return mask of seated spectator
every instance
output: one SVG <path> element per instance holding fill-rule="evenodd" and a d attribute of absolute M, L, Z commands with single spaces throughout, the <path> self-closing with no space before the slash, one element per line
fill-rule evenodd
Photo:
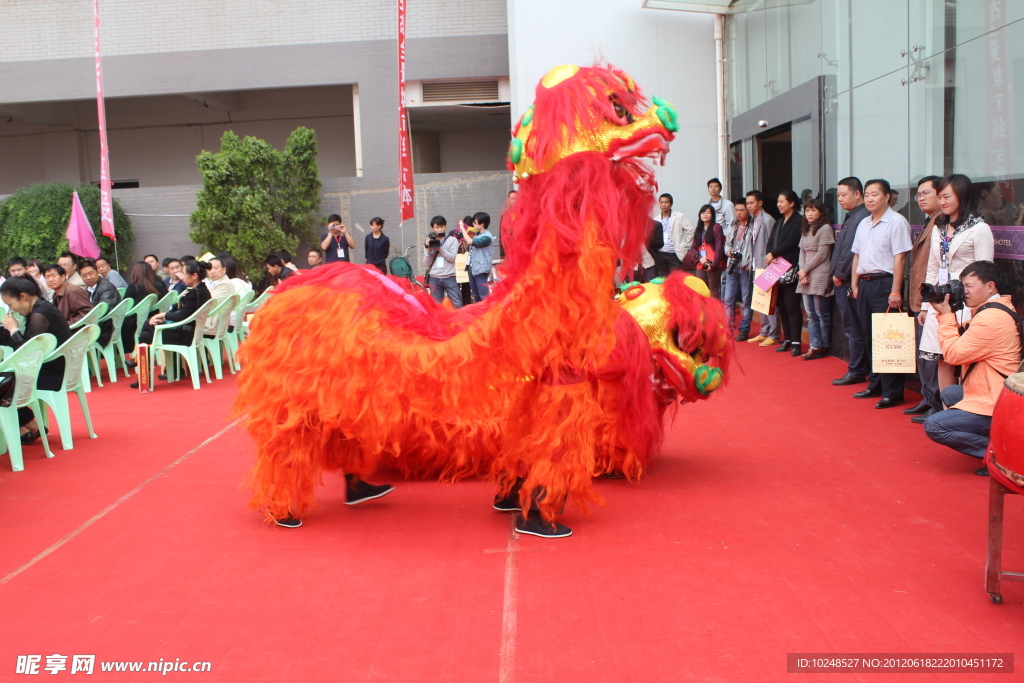
<path fill-rule="evenodd" d="M 1000 295 L 995 265 L 990 261 L 977 261 L 965 267 L 959 275 L 964 288 L 966 305 L 972 309 L 972 317 L 962 334 L 956 316 L 949 305 L 948 295 L 943 303 L 931 304 L 938 317 L 938 337 L 943 357 L 949 364 L 962 367 L 962 384 L 952 384 L 941 391 L 941 400 L 949 408 L 930 415 L 924 423 L 926 433 L 932 440 L 972 457 L 983 459 L 986 453 L 993 410 L 1007 376 L 1020 370 L 1022 355 L 1022 333 L 1019 319 L 1013 311 L 1010 295 Z M 981 467 L 974 474 L 988 476 L 987 467 Z"/>
<path fill-rule="evenodd" d="M 14 257 L 8 260 L 7 277 L 17 277 L 25 274 L 27 265 L 27 261 L 20 257 Z"/>
<path fill-rule="evenodd" d="M 209 263 L 209 274 L 204 283 L 209 291 L 211 298 L 219 302 L 237 293 L 235 285 L 228 276 L 226 267 L 220 258 L 212 258 Z M 218 321 L 216 316 L 211 316 L 206 320 L 204 335 L 211 337 L 215 334 Z"/>
<path fill-rule="evenodd" d="M 3 328 L 0 332 L 0 344 L 17 349 L 32 338 L 47 333 L 55 336 L 58 347 L 73 336 L 67 322 L 60 311 L 42 298 L 40 290 L 30 275 L 8 278 L 0 288 L 0 298 L 9 309 L 22 315 L 26 320 L 26 328 L 23 334 L 19 329 L 18 324 L 9 312 L 3 320 Z M 36 385 L 38 389 L 49 391 L 60 390 L 65 369 L 64 357 L 41 364 Z M 18 417 L 22 444 L 29 444 L 39 438 L 39 427 L 30 408 L 18 408 Z M 71 290 L 81 291 L 69 286 Z"/>
<path fill-rule="evenodd" d="M 299 269 L 292 262 L 292 255 L 286 250 L 279 250 L 276 255 L 281 258 L 284 263 L 286 268 L 290 269 L 292 272 L 296 272 Z"/>
<path fill-rule="evenodd" d="M 48 287 L 54 292 L 53 303 L 64 317 L 68 324 L 73 324 L 86 315 L 94 307 L 84 289 L 72 285 L 63 267 L 59 265 L 50 265 L 45 267 L 44 274 Z"/>
<path fill-rule="evenodd" d="M 178 291 L 179 293 L 185 289 L 185 285 L 181 277 L 182 261 L 177 259 L 169 258 L 164 260 L 164 270 L 167 274 L 167 278 L 162 281 L 169 291 Z"/>
<path fill-rule="evenodd" d="M 69 284 L 76 286 L 84 290 L 86 285 L 77 271 L 78 258 L 69 252 L 64 252 L 58 259 L 58 264 L 63 268 L 68 280 Z"/>
<path fill-rule="evenodd" d="M 229 255 L 222 256 L 218 255 L 218 259 L 223 263 L 226 270 L 227 276 L 234 287 L 235 293 L 240 297 L 253 290 L 253 285 L 249 282 L 241 268 L 235 259 Z M 234 327 L 237 323 L 236 314 L 233 310 L 230 316 L 229 331 L 233 331 Z"/>
<path fill-rule="evenodd" d="M 311 269 L 316 268 L 323 265 L 323 255 L 321 251 L 315 248 L 309 250 L 307 257 L 307 261 Z"/>
<path fill-rule="evenodd" d="M 161 268 L 161 263 L 155 254 L 149 254 L 144 257 L 143 261 L 150 266 L 155 276 L 159 280 L 165 280 L 168 274 Z"/>
<path fill-rule="evenodd" d="M 282 281 L 293 275 L 293 271 L 287 267 L 283 259 L 275 253 L 265 258 L 265 265 L 268 276 L 268 288 L 272 286 L 276 286 Z"/>
<path fill-rule="evenodd" d="M 106 279 L 101 277 L 94 260 L 90 259 L 83 259 L 79 265 L 79 272 L 86 285 L 86 291 L 93 307 L 104 301 L 108 307 L 108 312 L 120 303 L 121 298 L 115 286 Z M 107 346 L 113 333 L 113 324 L 110 320 L 100 323 L 101 334 L 97 341 L 100 346 Z"/>
<path fill-rule="evenodd" d="M 95 259 L 97 269 L 101 277 L 105 278 L 113 284 L 115 288 L 126 288 L 128 284 L 118 271 L 111 268 L 109 261 L 105 258 L 101 256 Z"/>
<path fill-rule="evenodd" d="M 162 281 L 157 280 L 149 264 L 141 261 L 133 265 L 129 273 L 129 281 L 125 294 L 125 298 L 129 298 L 137 303 L 143 300 L 148 294 L 156 294 L 158 300 L 167 294 L 168 290 Z M 137 323 L 135 314 L 125 318 L 122 328 L 122 342 L 126 353 L 133 354 L 136 344 Z M 150 309 L 147 319 L 158 312 L 155 307 Z M 134 367 L 134 362 L 128 361 L 129 367 Z"/>
<path fill-rule="evenodd" d="M 39 287 L 43 297 L 48 301 L 52 300 L 52 292 L 46 284 L 42 271 L 45 265 L 40 259 L 33 259 L 27 261 L 26 271 L 36 282 Z"/>
<path fill-rule="evenodd" d="M 190 260 L 183 264 L 183 279 L 187 287 L 173 308 L 166 313 L 156 313 L 145 323 L 139 337 L 139 343 L 152 344 L 155 332 L 155 326 L 167 323 L 179 322 L 186 319 L 211 298 L 203 279 L 210 267 L 207 263 Z M 162 343 L 174 345 L 187 345 L 192 342 L 195 330 L 193 325 L 182 326 L 162 332 Z M 138 382 L 134 382 L 130 387 L 138 389 Z M 159 379 L 166 379 L 166 374 L 160 374 Z"/>

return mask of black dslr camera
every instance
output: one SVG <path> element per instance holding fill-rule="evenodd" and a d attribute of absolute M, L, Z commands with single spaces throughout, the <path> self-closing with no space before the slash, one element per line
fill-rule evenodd
<path fill-rule="evenodd" d="M 956 279 L 951 279 L 944 285 L 926 283 L 922 283 L 920 287 L 920 291 L 923 301 L 935 304 L 941 303 L 948 294 L 949 297 L 949 305 L 953 311 L 959 311 L 963 309 L 965 305 L 965 293 L 963 285 L 961 281 Z"/>
<path fill-rule="evenodd" d="M 429 230 L 427 234 L 427 245 L 428 249 L 441 249 L 443 234 L 440 238 L 433 230 Z"/>
<path fill-rule="evenodd" d="M 729 250 L 728 257 L 725 273 L 727 275 L 731 274 L 742 258 L 742 252 L 735 250 Z"/>

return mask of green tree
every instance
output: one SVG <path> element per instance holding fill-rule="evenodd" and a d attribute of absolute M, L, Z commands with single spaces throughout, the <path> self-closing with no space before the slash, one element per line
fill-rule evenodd
<path fill-rule="evenodd" d="M 59 255 L 68 249 L 68 242 L 65 236 L 70 217 L 73 191 L 77 191 L 102 253 L 113 265 L 119 261 L 122 265 L 131 264 L 133 235 L 131 221 L 115 198 L 113 204 L 115 233 L 118 237 L 115 255 L 115 242 L 101 235 L 99 187 L 87 184 L 76 188 L 66 182 L 35 183 L 20 189 L 0 203 L 0 256 L 4 266 L 10 257 L 38 258 L 47 263 L 55 263 Z"/>
<path fill-rule="evenodd" d="M 197 207 L 191 216 L 190 240 L 212 252 L 227 251 L 250 273 L 260 271 L 266 255 L 281 249 L 295 250 L 301 240 L 309 239 L 319 211 L 321 186 L 316 159 L 316 132 L 302 126 L 290 134 L 284 151 L 280 153 L 263 140 L 249 136 L 241 140 L 232 130 L 223 133 L 220 152 L 203 151 L 196 159 L 204 184 L 197 196 Z"/>

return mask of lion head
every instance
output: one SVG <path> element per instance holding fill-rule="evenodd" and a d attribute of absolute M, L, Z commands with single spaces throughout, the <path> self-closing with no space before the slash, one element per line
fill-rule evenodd
<path fill-rule="evenodd" d="M 580 67 L 573 65 L 561 65 L 548 72 L 537 87 L 536 98 L 514 128 L 508 155 L 508 165 L 518 183 L 550 170 L 561 160 L 579 152 L 598 152 L 630 169 L 639 185 L 654 189 L 653 175 L 642 159 L 651 158 L 663 163 L 669 144 L 678 129 L 674 107 L 655 97 L 650 105 L 631 77 L 614 67 Z"/>

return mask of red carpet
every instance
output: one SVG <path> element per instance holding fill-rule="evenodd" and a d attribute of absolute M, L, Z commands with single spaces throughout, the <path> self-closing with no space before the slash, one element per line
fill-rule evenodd
<path fill-rule="evenodd" d="M 1024 584 L 1003 583 L 1004 604 L 994 606 L 983 589 L 988 481 L 972 475 L 977 462 L 933 444 L 897 410 L 878 411 L 828 382 L 845 370 L 835 359 L 809 362 L 740 343 L 740 364 L 727 388 L 708 402 L 679 409 L 658 465 L 640 486 L 614 480 L 596 483 L 609 505 L 586 516 L 570 510 L 565 519 L 576 534 L 567 540 L 510 539 L 508 517 L 489 510 L 492 488 L 482 483 L 399 482 L 395 494 L 360 508 L 347 508 L 338 478 L 325 482 L 321 510 L 296 531 L 269 527 L 247 509 L 242 483 L 251 460 L 245 439 L 236 427 L 194 450 L 224 429 L 234 389 L 233 377 L 195 391 L 183 383 L 141 397 L 123 382 L 93 391 L 90 402 L 100 439 L 88 440 L 76 408 L 72 410 L 77 448 L 65 454 L 54 434 L 55 459 L 45 460 L 38 445 L 27 448 L 25 472 L 12 473 L 6 456 L 0 456 L 0 503 L 7 521 L 0 537 L 0 680 L 14 680 L 17 655 L 42 654 L 41 675 L 48 655 L 95 654 L 95 680 L 153 680 L 153 673 L 101 673 L 100 661 L 210 661 L 211 672 L 166 675 L 204 681 L 453 681 L 549 682 L 842 680 L 847 681 L 997 681 L 1015 678 L 1006 674 L 786 674 L 787 652 L 989 653 L 1018 651 L 1024 634 Z M 1024 502 L 1008 497 L 1004 569 L 1024 572 Z"/>

